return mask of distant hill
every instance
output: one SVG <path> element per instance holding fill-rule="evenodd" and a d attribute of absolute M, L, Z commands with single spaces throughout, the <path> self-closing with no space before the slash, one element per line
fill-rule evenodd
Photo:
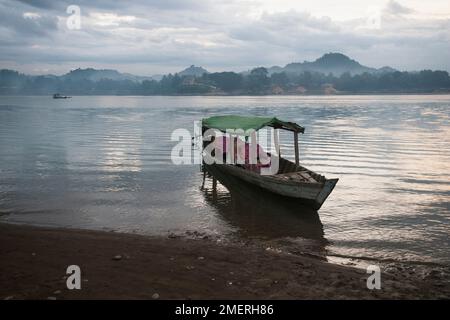
<path fill-rule="evenodd" d="M 288 64 L 284 67 L 275 66 L 268 69 L 269 74 L 285 72 L 292 74 L 299 74 L 306 71 L 328 74 L 330 73 L 336 76 L 339 76 L 347 72 L 353 75 L 360 74 L 365 72 L 372 73 L 376 73 L 393 72 L 397 70 L 389 67 L 385 67 L 378 69 L 365 66 L 343 54 L 339 53 L 328 53 L 312 62 L 306 61 L 302 63 L 298 62 Z"/>
<path fill-rule="evenodd" d="M 79 69 L 72 70 L 68 73 L 60 77 L 64 80 L 72 80 L 76 81 L 83 80 L 88 80 L 96 82 L 105 79 L 120 81 L 121 80 L 127 80 L 136 82 L 140 82 L 146 80 L 152 80 L 152 77 L 148 77 L 138 76 L 127 73 L 121 73 L 116 70 L 108 69 L 103 69 L 99 70 L 91 68 L 83 69 L 77 68 Z"/>
<path fill-rule="evenodd" d="M 191 66 L 177 73 L 180 76 L 189 76 L 200 77 L 204 74 L 207 73 L 205 74 L 209 73 L 206 69 L 192 65 Z"/>
<path fill-rule="evenodd" d="M 382 73 L 380 74 L 386 73 L 390 73 L 398 71 L 399 70 L 397 70 L 393 68 L 388 66 L 383 66 L 385 67 L 382 67 L 376 70 L 376 73 Z"/>
<path fill-rule="evenodd" d="M 193 65 L 175 74 L 144 76 L 138 76 L 109 69 L 78 68 L 61 76 L 49 75 L 26 75 L 13 70 L 0 69 L 0 95 L 52 95 L 57 92 L 66 95 L 179 95 L 183 94 L 214 95 L 317 94 L 408 93 L 450 93 L 450 77 L 447 71 L 425 70 L 412 72 L 398 71 L 388 66 L 373 68 L 365 66 L 341 53 L 329 53 L 311 62 L 300 62 L 290 63 L 283 67 L 275 66 L 270 68 L 258 67 L 246 72 L 239 73 L 231 72 L 209 72 L 202 67 Z"/>

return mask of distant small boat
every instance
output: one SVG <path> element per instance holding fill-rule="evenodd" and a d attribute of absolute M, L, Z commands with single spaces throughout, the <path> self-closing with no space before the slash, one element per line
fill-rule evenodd
<path fill-rule="evenodd" d="M 202 120 L 202 131 L 204 134 L 206 130 L 213 129 L 225 132 L 230 129 L 234 130 L 241 129 L 247 130 L 250 129 L 257 131 L 266 126 L 290 131 L 294 133 L 295 163 L 281 157 L 279 157 L 279 168 L 277 173 L 273 175 L 262 175 L 254 170 L 252 170 L 252 166 L 239 164 L 204 164 L 206 168 L 221 170 L 225 175 L 231 175 L 263 189 L 279 195 L 290 198 L 294 198 L 316 210 L 320 208 L 332 191 L 339 179 L 328 179 L 304 167 L 299 164 L 298 133 L 304 133 L 304 128 L 295 123 L 282 121 L 276 118 L 249 117 L 235 116 L 215 116 Z M 278 148 L 278 155 L 281 153 Z M 269 152 L 267 155 L 271 156 Z"/>
<path fill-rule="evenodd" d="M 53 99 L 67 99 L 72 97 L 69 96 L 65 96 L 58 93 L 54 93 L 56 94 L 53 94 Z"/>

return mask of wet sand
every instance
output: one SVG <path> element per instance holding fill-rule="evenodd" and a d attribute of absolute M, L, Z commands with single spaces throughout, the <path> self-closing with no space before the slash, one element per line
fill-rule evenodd
<path fill-rule="evenodd" d="M 450 299 L 449 271 L 447 267 L 408 267 L 393 263 L 382 267 L 382 290 L 368 290 L 366 284 L 367 274 L 365 270 L 352 267 L 333 264 L 309 256 L 293 255 L 252 245 L 222 244 L 210 239 L 188 239 L 181 237 L 150 237 L 120 233 L 67 229 L 58 229 L 0 224 L 0 299 L 436 299 Z M 81 268 L 81 290 L 68 290 L 66 286 L 66 267 L 76 264 Z"/>

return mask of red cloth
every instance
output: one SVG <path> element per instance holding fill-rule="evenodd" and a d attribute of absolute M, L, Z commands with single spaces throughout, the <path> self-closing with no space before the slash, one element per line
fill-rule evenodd
<path fill-rule="evenodd" d="M 256 172 L 260 172 L 260 168 L 263 167 L 270 167 L 271 163 L 265 164 L 261 164 L 260 161 L 260 154 L 266 155 L 270 160 L 270 157 L 258 143 L 257 146 L 257 164 L 250 164 L 250 144 L 246 142 L 244 142 L 244 148 L 245 166 L 246 168 Z M 224 136 L 222 138 L 222 145 L 218 148 L 222 150 L 222 154 L 226 156 L 228 153 L 228 142 L 229 138 Z M 235 143 L 234 146 L 234 157 L 236 160 L 237 150 L 237 143 Z"/>

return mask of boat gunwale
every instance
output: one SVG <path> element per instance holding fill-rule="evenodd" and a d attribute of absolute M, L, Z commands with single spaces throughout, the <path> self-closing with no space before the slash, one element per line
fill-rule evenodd
<path fill-rule="evenodd" d="M 253 176 L 258 179 L 263 180 L 270 181 L 274 183 L 285 185 L 290 185 L 295 186 L 304 185 L 309 187 L 313 187 L 311 186 L 322 188 L 325 183 L 326 179 L 325 177 L 325 181 L 321 182 L 315 181 L 317 182 L 302 181 L 295 179 L 285 180 L 278 177 L 285 175 L 287 173 L 283 173 L 272 175 L 262 175 L 252 171 L 246 169 L 238 165 L 230 164 L 211 164 L 217 166 L 221 166 L 227 168 L 239 169 L 242 172 Z"/>

